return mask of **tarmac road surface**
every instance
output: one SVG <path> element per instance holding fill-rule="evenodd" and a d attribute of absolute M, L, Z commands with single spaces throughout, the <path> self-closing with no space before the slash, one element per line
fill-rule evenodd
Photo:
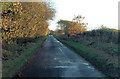
<path fill-rule="evenodd" d="M 28 67 L 24 70 L 23 70 L 22 74 L 23 72 L 23 77 L 105 77 L 105 75 L 104 75 L 99 71 L 93 67 L 90 63 L 80 56 L 70 49 L 68 48 L 60 42 L 53 37 L 53 35 L 49 35 L 47 41 L 45 43 L 44 47 L 39 50 L 38 54 Z"/>

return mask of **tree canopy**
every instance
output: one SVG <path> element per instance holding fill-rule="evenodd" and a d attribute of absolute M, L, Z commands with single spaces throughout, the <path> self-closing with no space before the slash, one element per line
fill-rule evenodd
<path fill-rule="evenodd" d="M 50 29 L 49 31 L 48 26 L 47 20 L 49 20 L 53 18 L 55 13 L 55 12 L 54 8 L 50 7 L 50 3 L 48 2 L 38 2 L 40 3 L 36 2 L 3 2 L 2 5 L 2 14 L 1 12 L 2 16 L 2 40 L 3 42 L 12 43 L 14 38 L 15 41 L 17 37 L 18 38 L 23 38 L 27 37 L 32 38 L 43 36 L 45 36 L 50 33 Z"/>
<path fill-rule="evenodd" d="M 61 20 L 56 23 L 58 23 L 58 27 L 60 27 L 63 31 L 64 29 L 65 34 L 74 34 L 81 33 L 87 30 L 86 27 L 88 24 L 89 23 L 83 23 L 82 20 L 84 20 L 85 17 L 79 16 L 80 15 L 76 16 L 73 18 L 73 21 Z"/>

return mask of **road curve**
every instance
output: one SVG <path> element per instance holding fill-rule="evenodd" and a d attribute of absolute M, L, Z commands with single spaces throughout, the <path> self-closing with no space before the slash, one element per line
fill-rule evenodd
<path fill-rule="evenodd" d="M 44 47 L 39 50 L 38 54 L 28 67 L 24 70 L 23 70 L 22 74 L 23 72 L 23 77 L 105 77 L 105 75 L 104 75 L 96 69 L 87 61 L 83 58 L 78 55 L 73 51 L 68 48 L 60 42 L 57 40 L 51 35 L 49 35 L 47 40 L 44 46 Z"/>

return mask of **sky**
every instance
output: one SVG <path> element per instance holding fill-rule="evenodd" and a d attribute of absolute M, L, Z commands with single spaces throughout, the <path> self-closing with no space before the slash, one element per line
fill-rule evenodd
<path fill-rule="evenodd" d="M 72 21 L 72 20 L 75 14 L 76 15 L 81 15 L 85 17 L 84 21 L 82 22 L 88 23 L 87 29 L 90 30 L 99 28 L 102 24 L 103 25 L 107 27 L 112 28 L 118 29 L 118 3 L 120 0 L 52 0 L 54 4 L 53 5 L 56 10 L 56 15 L 53 21 L 50 21 L 50 26 L 48 27 L 52 30 L 55 30 L 57 25 L 57 23 L 60 19 L 63 20 L 68 20 Z"/>

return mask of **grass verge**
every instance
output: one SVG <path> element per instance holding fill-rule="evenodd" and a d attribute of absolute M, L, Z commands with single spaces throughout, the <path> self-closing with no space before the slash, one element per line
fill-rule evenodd
<path fill-rule="evenodd" d="M 21 52 L 23 53 L 17 58 L 13 60 L 11 60 L 3 61 L 2 75 L 3 79 L 5 77 L 12 77 L 20 68 L 21 67 L 25 64 L 25 63 L 33 54 L 37 52 L 40 47 L 46 39 L 46 37 L 41 37 L 43 38 L 36 39 L 38 40 L 34 42 L 28 43 L 26 47 L 28 47 L 23 51 L 25 52 Z"/>
<path fill-rule="evenodd" d="M 119 73 L 118 69 L 118 65 L 116 65 L 113 63 L 108 63 L 108 59 L 106 59 L 107 57 L 101 55 L 100 56 L 101 52 L 105 53 L 102 51 L 97 50 L 93 49 L 95 50 L 91 49 L 82 43 L 75 42 L 73 41 L 60 39 L 60 37 L 56 36 L 54 36 L 55 38 L 63 43 L 69 47 L 73 49 L 80 55 L 93 64 L 97 69 L 101 71 L 106 75 L 109 77 L 115 78 L 118 77 L 118 71 Z"/>

